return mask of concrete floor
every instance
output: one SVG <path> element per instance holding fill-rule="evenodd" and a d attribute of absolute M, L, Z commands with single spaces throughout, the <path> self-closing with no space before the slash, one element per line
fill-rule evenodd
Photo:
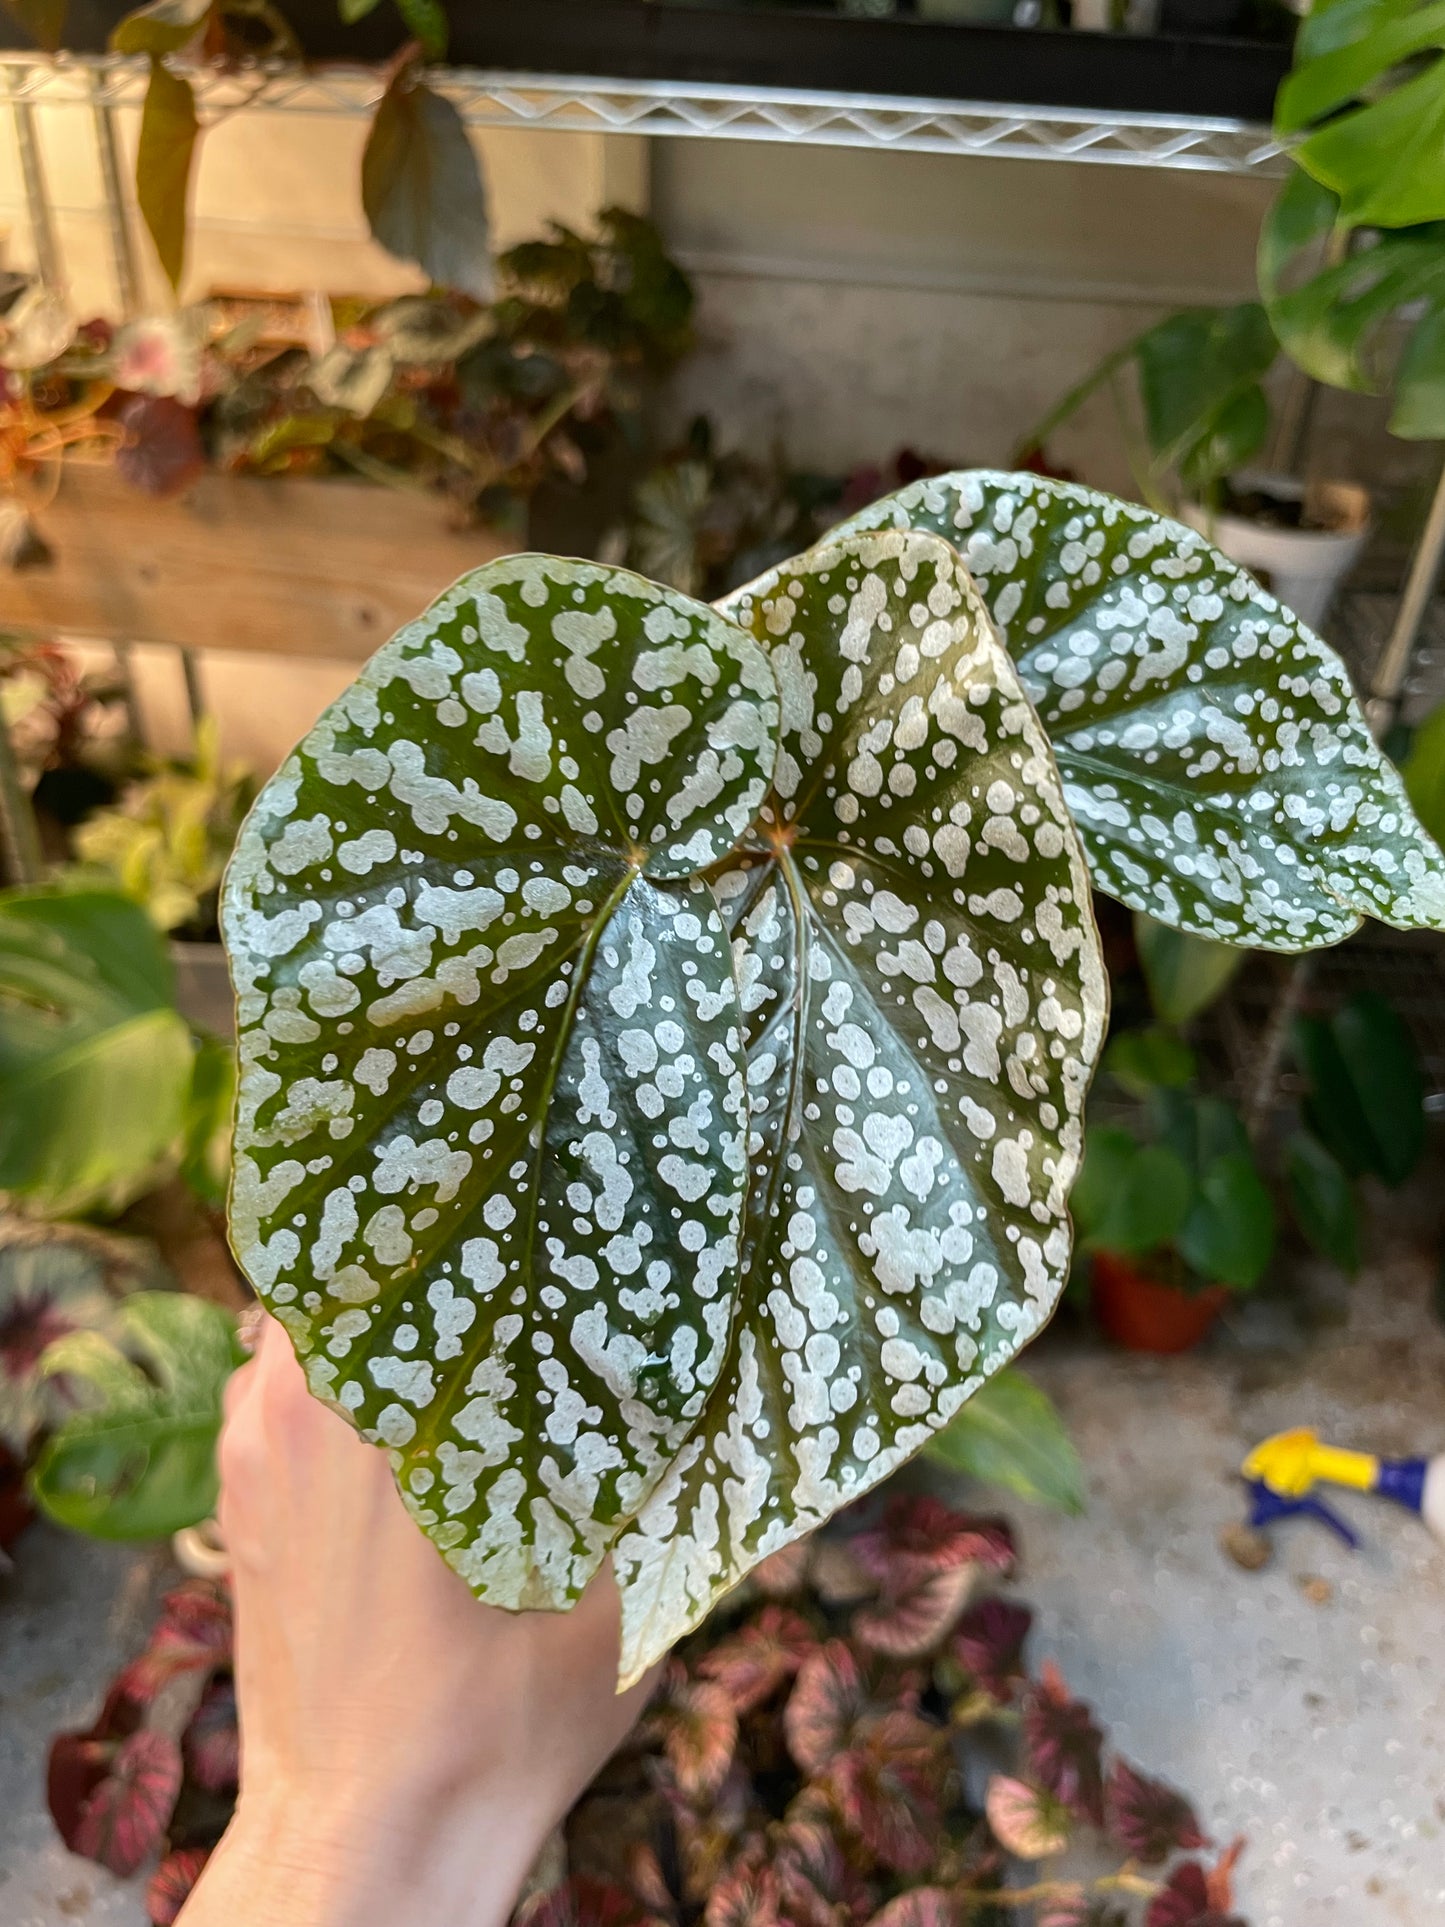
<path fill-rule="evenodd" d="M 1397 1455 L 1445 1451 L 1445 1329 L 1428 1313 L 1432 1266 L 1402 1250 L 1341 1298 L 1328 1292 L 1315 1304 L 1340 1320 L 1302 1345 L 1290 1321 L 1260 1304 L 1189 1359 L 1150 1361 L 1045 1339 L 1029 1366 L 1060 1404 L 1087 1466 L 1090 1503 L 1084 1518 L 1063 1520 L 1014 1509 L 1025 1554 L 1019 1590 L 1040 1610 L 1034 1655 L 1053 1654 L 1073 1689 L 1093 1702 L 1118 1745 L 1141 1767 L 1171 1777 L 1194 1798 L 1206 1829 L 1219 1841 L 1249 1837 L 1237 1879 L 1239 1907 L 1255 1927 L 1432 1927 L 1445 1920 L 1445 1552 L 1413 1517 L 1384 1502 L 1347 1494 L 1337 1502 L 1366 1540 L 1353 1554 L 1321 1525 L 1297 1520 L 1275 1530 L 1275 1556 L 1263 1571 L 1244 1572 L 1220 1548 L 1220 1531 L 1244 1514 L 1237 1469 L 1247 1449 L 1272 1432 L 1307 1423 L 1332 1443 Z"/>
<path fill-rule="evenodd" d="M 1239 1877 L 1239 1905 L 1255 1927 L 1436 1927 L 1445 1917 L 1445 1554 L 1413 1519 L 1380 1502 L 1343 1500 L 1368 1542 L 1353 1555 L 1320 1528 L 1298 1522 L 1282 1532 L 1270 1567 L 1244 1573 L 1220 1551 L 1219 1532 L 1241 1513 L 1234 1473 L 1246 1449 L 1269 1431 L 1308 1422 L 1335 1442 L 1397 1454 L 1445 1449 L 1445 1331 L 1427 1310 L 1432 1277 L 1420 1224 L 1394 1219 L 1395 1249 L 1347 1296 L 1316 1279 L 1308 1297 L 1308 1332 L 1289 1307 L 1258 1302 L 1190 1359 L 1152 1362 L 1105 1351 L 1063 1330 L 1047 1335 L 1029 1365 L 1062 1406 L 1088 1466 L 1091 1505 L 1085 1518 L 1067 1521 L 1012 1505 L 1026 1557 L 1020 1590 L 1041 1610 L 1034 1655 L 1052 1654 L 1137 1765 L 1177 1780 L 1217 1838 L 1250 1837 Z M 106 1679 L 139 1644 L 165 1566 L 160 1555 L 87 1545 L 35 1527 L 21 1544 L 16 1574 L 0 1582 L 0 1922 L 5 1927 L 143 1927 L 138 1885 L 124 1886 L 60 1848 L 42 1804 L 45 1748 L 52 1731 L 91 1719 Z"/>

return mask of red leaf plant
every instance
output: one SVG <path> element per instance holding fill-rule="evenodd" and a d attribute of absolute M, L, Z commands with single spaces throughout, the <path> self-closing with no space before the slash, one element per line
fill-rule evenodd
<path fill-rule="evenodd" d="M 1048 1662 L 1031 1675 L 1025 1661 L 1028 1608 L 1004 1596 L 961 1602 L 983 1575 L 1012 1569 L 1013 1539 L 1000 1522 L 973 1518 L 930 1496 L 895 1495 L 841 1517 L 755 1584 L 744 1585 L 672 1655 L 651 1712 L 578 1801 L 566 1823 L 567 1877 L 519 1905 L 513 1927 L 967 1927 L 997 1914 L 1023 1927 L 1239 1927 L 1232 1886 L 1238 1844 L 1208 1866 L 1204 1833 L 1184 1795 L 1106 1753 L 1103 1729 Z M 190 1583 L 169 1595 L 147 1651 L 125 1670 L 91 1731 L 57 1738 L 50 1763 L 51 1807 L 66 1842 L 112 1866 L 134 1867 L 164 1848 L 146 1900 L 155 1927 L 172 1922 L 229 1816 L 238 1768 L 229 1603 L 223 1589 Z M 1090 1866 L 1111 1846 L 1113 1870 L 1081 1878 L 1078 1862 L 1059 1859 L 1084 1832 Z"/>
<path fill-rule="evenodd" d="M 1209 1846 L 1188 1800 L 1168 1783 L 1143 1775 L 1121 1758 L 1113 1764 L 1106 1792 L 1109 1831 L 1138 1860 L 1147 1866 L 1161 1864 L 1177 1851 L 1194 1851 Z"/>
<path fill-rule="evenodd" d="M 207 1581 L 188 1581 L 167 1595 L 146 1650 L 123 1669 L 110 1690 L 97 1722 L 87 1731 L 62 1733 L 51 1742 L 46 1798 L 65 1845 L 122 1877 L 134 1874 L 159 1851 L 167 1853 L 147 1901 L 157 1922 L 173 1921 L 207 1854 L 228 1820 L 238 1778 L 238 1740 L 234 1691 L 229 1674 L 232 1639 L 230 1602 L 224 1588 Z"/>
<path fill-rule="evenodd" d="M 95 1861 L 123 1878 L 133 1873 L 155 1852 L 175 1808 L 182 1781 L 182 1760 L 175 1740 L 163 1732 L 142 1727 L 111 1749 L 102 1774 L 78 1809 L 71 1839 L 67 1842 L 75 1852 Z"/>
<path fill-rule="evenodd" d="M 1024 1744 L 1029 1766 L 1036 1781 L 1075 1816 L 1101 1827 L 1104 1817 L 1102 1750 L 1104 1736 L 1086 1703 L 1073 1699 L 1053 1662 L 1045 1662 L 1038 1681 L 1025 1703 L 1023 1718 Z"/>
<path fill-rule="evenodd" d="M 1032 1622 L 1032 1612 L 1020 1602 L 995 1596 L 983 1600 L 965 1612 L 954 1633 L 950 1649 L 961 1670 L 994 1701 L 1004 1704 L 1012 1700 L 1016 1686 L 1024 1676 L 1023 1650 Z"/>
<path fill-rule="evenodd" d="M 151 1927 L 172 1927 L 196 1883 L 209 1857 L 209 1848 L 190 1847 L 178 1850 L 168 1855 L 151 1878 L 146 1891 L 146 1905 Z"/>

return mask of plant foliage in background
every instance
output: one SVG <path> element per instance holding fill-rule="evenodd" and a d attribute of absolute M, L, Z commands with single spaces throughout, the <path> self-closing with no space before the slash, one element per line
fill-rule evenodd
<path fill-rule="evenodd" d="M 183 1141 L 195 1054 L 189 1029 L 175 1009 L 173 974 L 163 943 L 139 907 L 112 893 L 55 888 L 0 893 L 0 1189 L 37 1211 L 54 1216 L 101 1209 L 116 1211 L 154 1183 Z"/>
<path fill-rule="evenodd" d="M 1274 1249 L 1275 1211 L 1238 1115 L 1222 1100 L 1162 1085 L 1153 1090 L 1143 1133 L 1110 1124 L 1090 1127 L 1086 1162 L 1073 1196 L 1074 1217 L 1083 1248 L 1146 1258 L 1160 1281 L 1189 1288 L 1218 1283 L 1243 1293 L 1259 1283 Z"/>
<path fill-rule="evenodd" d="M 96 810 L 72 834 L 76 858 L 144 908 L 157 928 L 206 935 L 214 930 L 216 901 L 221 876 L 255 787 L 246 771 L 221 765 L 217 724 L 208 717 L 197 726 L 194 755 L 185 762 L 154 769 L 124 791 L 114 805 Z"/>
<path fill-rule="evenodd" d="M 641 405 L 650 383 L 674 364 L 691 339 L 694 292 L 648 220 L 610 207 L 588 237 L 561 226 L 506 252 L 497 263 L 497 296 L 485 306 L 451 292 L 406 296 L 379 304 L 339 299 L 299 314 L 293 304 L 210 299 L 164 319 L 76 326 L 63 315 L 0 331 L 0 365 L 10 370 L 0 395 L 0 472 L 21 507 L 41 512 L 59 485 L 63 461 L 113 462 L 126 482 L 153 496 L 174 495 L 211 466 L 251 475 L 356 474 L 400 489 L 440 491 L 462 511 L 505 524 L 544 479 L 578 484 L 608 451 L 637 440 Z"/>
<path fill-rule="evenodd" d="M 44 885 L 0 893 L 0 1190 L 33 1214 L 51 1217 L 115 1214 L 179 1170 L 191 1180 L 203 1201 L 215 1194 L 218 1140 L 224 1141 L 231 1075 L 229 1049 L 192 1030 L 176 1009 L 174 974 L 164 941 L 141 907 L 111 891 Z"/>
<path fill-rule="evenodd" d="M 442 0 L 397 0 L 397 9 L 413 38 L 391 62 L 364 150 L 360 197 L 374 238 L 392 253 L 419 266 L 430 282 L 485 298 L 490 288 L 490 233 L 485 189 L 475 155 L 456 108 L 425 81 L 426 64 L 445 59 L 449 25 Z M 189 69 L 193 65 L 302 60 L 302 48 L 282 9 L 268 0 L 150 0 L 125 16 L 110 34 L 113 52 L 146 58 L 150 71 L 137 145 L 135 178 L 138 203 L 163 270 L 173 287 L 179 287 L 186 266 L 189 202 L 198 147 L 204 132 Z M 10 10 L 47 53 L 64 47 L 68 0 L 6 0 Z M 375 9 L 379 0 L 339 0 L 342 19 L 352 23 Z"/>
<path fill-rule="evenodd" d="M 121 1301 L 102 1330 L 91 1325 L 54 1339 L 40 1361 L 45 1377 L 61 1380 L 74 1407 L 47 1435 L 30 1478 L 35 1502 L 57 1523 L 96 1538 L 122 1540 L 163 1537 L 211 1516 L 219 1493 L 215 1457 L 225 1381 L 241 1359 L 229 1313 L 186 1292 L 140 1292 Z"/>
<path fill-rule="evenodd" d="M 1275 103 L 1277 132 L 1297 139 L 1291 150 L 1296 167 L 1266 218 L 1259 250 L 1259 284 L 1275 331 L 1287 354 L 1311 376 L 1338 388 L 1392 393 L 1391 432 L 1404 438 L 1445 437 L 1445 166 L 1440 135 L 1445 89 L 1438 11 L 1429 0 L 1329 0 L 1306 13 L 1296 34 L 1294 66 Z"/>
<path fill-rule="evenodd" d="M 1130 449 L 1142 499 L 1162 510 L 1173 492 L 1211 502 L 1225 479 L 1262 450 L 1270 429 L 1270 407 L 1263 383 L 1280 350 L 1265 309 L 1255 301 L 1229 307 L 1188 309 L 1168 316 L 1105 357 L 1098 366 L 1056 403 L 1023 441 L 1023 451 L 1041 449 L 1093 394 L 1108 386 L 1127 422 L 1128 401 L 1119 384 L 1128 371 L 1137 389 L 1147 461 L 1142 464 Z"/>
<path fill-rule="evenodd" d="M 753 1567 L 863 1493 L 924 1443 L 1039 1329 L 1068 1271 L 1067 1193 L 1078 1161 L 1082 1099 L 1102 1035 L 1105 986 L 1073 814 L 1100 887 L 1178 929 L 1292 950 L 1340 938 L 1369 910 L 1400 922 L 1445 922 L 1445 861 L 1415 823 L 1328 650 L 1199 537 L 1137 509 L 1031 476 L 929 479 L 869 511 L 856 526 L 726 599 L 719 614 L 618 571 L 524 556 L 469 576 L 382 650 L 261 795 L 230 872 L 222 918 L 241 997 L 242 1079 L 231 1224 L 240 1262 L 296 1340 L 314 1389 L 390 1452 L 407 1505 L 480 1597 L 508 1606 L 565 1606 L 610 1552 L 623 1596 L 623 1678 L 634 1677 Z M 1249 1162 L 1194 1112 L 1167 1121 L 1192 1185 L 1176 1235 L 1241 1287 L 1259 1274 L 1273 1222 Z"/>
<path fill-rule="evenodd" d="M 1080 1927 L 1130 1918 L 1145 1927 L 1244 1927 L 1232 1900 L 1232 1873 L 1243 1843 L 1215 1853 L 1187 1797 L 1112 1751 L 1091 1707 L 1073 1697 L 1053 1664 L 1029 1666 L 1030 1608 L 992 1589 L 1015 1561 L 1005 1522 L 963 1514 L 924 1494 L 897 1494 L 886 1504 L 846 1514 L 839 1530 L 777 1556 L 669 1660 L 659 1692 L 639 1729 L 584 1793 L 565 1823 L 565 1876 L 521 1902 L 513 1927 L 959 1927 L 1026 1908 L 1041 1927 Z M 56 1737 L 50 1759 L 50 1807 L 69 1847 L 124 1873 L 163 1854 L 146 1892 L 153 1927 L 172 1924 L 232 1811 L 239 1760 L 226 1595 L 195 1582 L 169 1595 L 148 1649 L 120 1674 L 93 1729 Z"/>
<path fill-rule="evenodd" d="M 42 1430 L 70 1410 L 73 1402 L 67 1380 L 44 1369 L 45 1354 L 51 1344 L 81 1329 L 107 1329 L 121 1297 L 145 1284 L 160 1283 L 154 1258 L 144 1245 L 85 1225 L 53 1226 L 29 1222 L 11 1213 L 0 1214 L 0 1443 L 23 1464 Z"/>
<path fill-rule="evenodd" d="M 930 1459 L 1034 1503 L 1080 1514 L 1085 1508 L 1084 1476 L 1079 1456 L 1056 1408 L 1044 1392 L 1019 1370 L 1006 1367 L 981 1386 L 928 1447 Z"/>
<path fill-rule="evenodd" d="M 166 1595 L 146 1649 L 126 1665 L 111 1685 L 100 1715 L 89 1729 L 57 1734 L 49 1749 L 46 1800 L 65 1846 L 125 1879 L 153 1860 L 163 1839 L 171 1848 L 148 1882 L 147 1915 L 156 1927 L 170 1927 L 234 1808 L 239 1769 L 231 1605 L 224 1586 L 191 1579 Z"/>

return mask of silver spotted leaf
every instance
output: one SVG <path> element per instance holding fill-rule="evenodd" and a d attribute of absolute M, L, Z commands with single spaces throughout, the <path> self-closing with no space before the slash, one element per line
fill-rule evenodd
<path fill-rule="evenodd" d="M 730 1353 L 696 1429 L 612 1552 L 623 1598 L 623 1678 L 636 1676 L 750 1568 L 871 1488 L 930 1437 L 1049 1317 L 1070 1256 L 1066 1196 L 1080 1156 L 1082 1101 L 1102 1037 L 1107 994 L 1084 861 L 1048 745 L 957 552 L 933 536 L 883 533 L 823 545 L 728 598 L 723 610 L 767 644 L 783 707 L 777 776 L 752 832 L 710 879 L 729 921 L 746 1024 L 752 1120 L 743 1284 Z"/>
<path fill-rule="evenodd" d="M 724 856 L 754 817 L 775 763 L 777 700 L 766 655 L 750 635 L 706 607 L 617 569 L 524 555 L 469 574 L 381 649 L 260 794 L 224 884 L 222 919 L 238 995 L 241 1073 L 231 1208 L 233 1246 L 245 1271 L 293 1337 L 313 1389 L 391 1453 L 403 1499 L 477 1595 L 501 1606 L 563 1607 L 576 1597 L 695 1423 L 724 1365 L 736 1293 L 746 1174 L 742 1037 L 727 934 L 711 891 L 694 873 Z"/>
<path fill-rule="evenodd" d="M 1251 577 L 1195 532 L 1137 506 L 1076 486 L 1029 475 L 978 471 L 928 478 L 867 509 L 849 528 L 906 528 L 939 533 L 959 547 L 1051 740 L 1098 889 L 1174 928 L 1237 945 L 1296 952 L 1340 941 L 1367 915 L 1401 927 L 1445 925 L 1445 858 L 1414 817 L 1398 775 L 1374 745 L 1339 658 Z"/>

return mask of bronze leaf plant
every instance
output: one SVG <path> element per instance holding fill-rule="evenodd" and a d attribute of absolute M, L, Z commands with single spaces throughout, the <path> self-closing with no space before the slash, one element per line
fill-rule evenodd
<path fill-rule="evenodd" d="M 314 1391 L 389 1453 L 405 1503 L 478 1597 L 505 1608 L 566 1608 L 610 1555 L 623 1600 L 622 1680 L 634 1680 L 751 1569 L 880 1483 L 1041 1329 L 1066 1278 L 1084 1098 L 1105 1030 L 1107 991 L 1089 885 L 1178 928 L 1279 951 L 1339 941 L 1368 913 L 1398 925 L 1445 925 L 1445 864 L 1371 740 L 1337 657 L 1203 538 L 1148 511 L 1035 477 L 969 473 L 918 483 L 712 609 L 615 567 L 518 556 L 471 573 L 380 650 L 259 796 L 223 888 L 222 921 L 238 993 L 241 1076 L 230 1218 L 238 1260 L 295 1341 Z"/>

